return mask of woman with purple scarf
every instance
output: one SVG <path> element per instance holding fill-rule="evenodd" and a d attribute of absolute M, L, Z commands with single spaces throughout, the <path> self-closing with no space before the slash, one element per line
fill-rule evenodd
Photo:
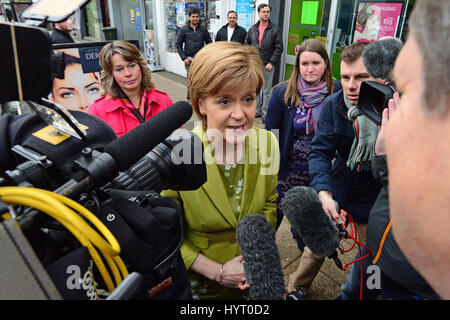
<path fill-rule="evenodd" d="M 326 50 L 320 41 L 315 39 L 307 39 L 301 44 L 297 54 L 293 72 L 290 79 L 276 86 L 273 90 L 268 108 L 265 125 L 266 130 L 270 130 L 278 136 L 280 146 L 281 158 L 277 191 L 279 195 L 277 202 L 277 229 L 281 223 L 283 215 L 280 205 L 286 191 L 295 186 L 309 186 L 308 158 L 310 150 L 310 143 L 314 135 L 323 100 L 332 93 L 342 89 L 340 82 L 332 80 L 330 62 Z M 297 232 L 291 226 L 291 231 L 298 244 L 300 250 L 304 251 L 304 244 Z"/>

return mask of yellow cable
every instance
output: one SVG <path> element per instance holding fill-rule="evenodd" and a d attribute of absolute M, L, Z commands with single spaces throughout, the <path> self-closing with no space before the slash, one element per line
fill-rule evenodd
<path fill-rule="evenodd" d="M 41 190 L 50 196 L 54 197 L 66 205 L 70 207 L 84 216 L 97 228 L 109 243 L 115 255 L 120 255 L 120 246 L 113 234 L 110 231 L 98 218 L 87 209 L 71 199 L 61 195 L 45 190 Z"/>
<path fill-rule="evenodd" d="M 53 197 L 39 189 L 18 187 L 2 187 L 3 191 L 0 191 L 0 195 L 7 195 L 16 193 L 17 191 L 24 196 L 27 195 L 38 200 L 45 200 L 50 205 L 58 209 L 65 219 L 84 232 L 93 243 L 100 249 L 110 255 L 118 255 L 120 252 L 120 247 L 113 235 L 109 232 L 111 238 L 113 238 L 115 243 L 115 248 L 111 247 L 110 244 L 88 225 L 81 217 L 58 201 Z"/>
<path fill-rule="evenodd" d="M 91 243 L 81 231 L 74 227 L 64 219 L 60 219 L 58 211 L 53 207 L 49 206 L 45 203 L 36 199 L 26 198 L 18 196 L 2 196 L 3 201 L 7 203 L 14 204 L 18 204 L 34 208 L 47 214 L 59 221 L 62 224 L 79 240 L 81 244 L 87 248 L 92 258 L 104 280 L 106 285 L 110 291 L 114 289 L 114 286 L 111 278 L 102 260 L 95 249 Z"/>
<path fill-rule="evenodd" d="M 4 201 L 29 206 L 46 213 L 62 223 L 88 250 L 104 280 L 110 292 L 114 289 L 111 278 L 102 260 L 93 245 L 99 248 L 113 273 L 116 285 L 119 285 L 122 280 L 120 273 L 124 279 L 128 274 L 127 268 L 118 254 L 120 253 L 120 247 L 114 236 L 99 219 L 88 210 L 76 202 L 64 196 L 45 190 L 33 188 L 15 187 L 0 187 L 0 195 Z M 103 235 L 108 240 L 106 241 L 94 230 L 75 212 L 68 207 L 77 211 L 92 223 Z M 32 199 L 23 198 L 27 196 Z"/>

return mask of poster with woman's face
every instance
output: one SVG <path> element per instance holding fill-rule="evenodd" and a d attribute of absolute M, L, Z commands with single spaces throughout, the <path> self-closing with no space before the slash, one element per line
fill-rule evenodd
<path fill-rule="evenodd" d="M 93 68 L 87 62 L 84 48 L 71 48 L 69 49 L 57 49 L 54 51 L 63 51 L 65 55 L 65 68 L 64 79 L 54 78 L 53 82 L 52 91 L 49 96 L 51 100 L 67 109 L 87 112 L 90 105 L 101 96 L 100 91 L 101 87 L 100 82 L 100 76 L 98 63 L 98 59 L 92 59 L 98 66 Z"/>
<path fill-rule="evenodd" d="M 400 19 L 403 3 L 378 3 L 376 2 L 370 3 L 364 2 L 366 3 L 359 3 L 358 10 L 354 32 L 353 42 L 373 42 L 383 37 L 390 36 L 395 37 Z"/>

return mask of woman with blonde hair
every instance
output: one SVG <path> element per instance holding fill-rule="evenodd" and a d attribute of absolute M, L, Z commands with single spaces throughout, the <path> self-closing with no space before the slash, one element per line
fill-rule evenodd
<path fill-rule="evenodd" d="M 252 126 L 256 113 L 256 98 L 263 85 L 263 65 L 255 48 L 235 42 L 221 42 L 208 44 L 196 54 L 188 74 L 188 80 L 191 100 L 194 111 L 201 123 L 192 130 L 203 140 L 208 180 L 202 187 L 193 191 L 163 191 L 163 195 L 173 197 L 183 208 L 184 240 L 180 250 L 186 267 L 189 271 L 194 298 L 211 299 L 238 299 L 243 297 L 249 287 L 245 277 L 241 252 L 236 239 L 236 226 L 246 215 L 259 213 L 265 215 L 268 221 L 275 227 L 276 217 L 276 190 L 279 161 L 278 141 L 272 133 Z"/>
<path fill-rule="evenodd" d="M 102 69 L 101 75 L 102 97 L 94 102 L 90 107 L 88 112 L 102 119 L 110 125 L 117 135 L 119 137 L 173 104 L 170 98 L 165 92 L 156 89 L 152 81 L 150 71 L 143 56 L 137 47 L 131 43 L 126 41 L 118 40 L 107 44 L 102 48 L 99 58 Z"/>

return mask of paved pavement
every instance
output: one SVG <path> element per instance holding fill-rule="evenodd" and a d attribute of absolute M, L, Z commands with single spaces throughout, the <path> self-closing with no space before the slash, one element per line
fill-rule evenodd
<path fill-rule="evenodd" d="M 340 295 L 340 286 L 345 282 L 352 265 L 348 267 L 347 271 L 343 271 L 337 268 L 334 262 L 330 259 L 326 258 L 324 263 L 319 273 L 312 284 L 309 299 L 314 300 L 332 300 Z M 276 241 L 279 251 L 285 279 L 286 285 L 290 274 L 296 270 L 301 254 L 294 239 L 290 231 L 290 224 L 285 218 L 276 233 Z M 174 103 L 181 100 L 186 100 L 187 89 L 186 88 L 186 78 L 166 71 L 160 71 L 156 72 L 152 72 L 152 78 L 157 89 L 167 92 Z M 343 265 L 354 260 L 357 250 L 357 245 L 353 250 L 343 255 L 338 253 Z M 366 229 L 364 225 L 358 225 L 357 228 L 361 243 L 365 243 L 365 233 Z M 194 121 L 198 119 L 194 115 L 183 127 L 187 129 L 192 129 Z M 352 247 L 353 241 L 347 240 L 343 240 L 342 245 L 346 250 Z M 259 118 L 257 118 L 254 125 L 263 128 L 264 126 Z"/>

